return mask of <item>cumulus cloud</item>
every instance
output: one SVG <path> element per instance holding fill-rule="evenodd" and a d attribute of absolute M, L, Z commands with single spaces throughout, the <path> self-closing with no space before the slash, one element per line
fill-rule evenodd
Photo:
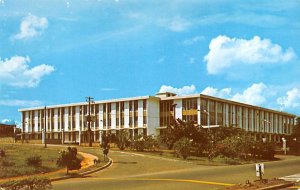
<path fill-rule="evenodd" d="M 231 94 L 231 88 L 224 88 L 220 90 L 219 90 L 216 88 L 211 87 L 207 87 L 200 93 L 206 95 L 213 96 L 221 98 L 228 98 Z"/>
<path fill-rule="evenodd" d="M 162 26 L 174 32 L 181 32 L 186 30 L 190 27 L 191 23 L 187 20 L 181 17 L 178 16 L 170 19 L 159 19 L 158 21 L 158 25 Z"/>
<path fill-rule="evenodd" d="M 12 39 L 15 40 L 21 40 L 31 38 L 41 34 L 48 26 L 48 22 L 47 18 L 43 17 L 38 17 L 34 15 L 29 14 L 29 15 L 23 18 L 21 23 L 20 26 L 20 31 L 16 35 L 12 36 Z"/>
<path fill-rule="evenodd" d="M 27 107 L 32 107 L 39 106 L 43 104 L 41 101 L 37 100 L 0 100 L 0 105 L 3 106 L 12 106 Z"/>
<path fill-rule="evenodd" d="M 42 77 L 46 75 L 48 75 L 54 71 L 54 67 L 53 66 L 42 64 L 31 68 L 30 69 L 28 64 L 30 61 L 30 57 L 14 56 L 9 59 L 5 59 L 4 61 L 0 59 L 0 83 L 16 87 L 37 87 Z"/>
<path fill-rule="evenodd" d="M 232 67 L 244 65 L 265 64 L 272 64 L 276 63 L 287 62 L 291 60 L 296 57 L 295 52 L 290 48 L 284 50 L 280 45 L 272 43 L 270 39 L 262 39 L 258 36 L 254 36 L 252 39 L 248 40 L 246 39 L 232 38 L 225 36 L 221 35 L 211 40 L 209 47 L 209 52 L 204 58 L 204 60 L 207 64 L 207 70 L 209 74 L 216 74 L 221 73 Z"/>
<path fill-rule="evenodd" d="M 171 86 L 169 86 L 163 85 L 162 87 L 161 85 L 159 92 L 161 93 L 166 92 L 170 92 L 174 93 L 178 95 L 185 95 L 192 94 L 196 93 L 196 87 L 194 85 L 188 86 L 184 86 L 181 88 L 175 88 Z"/>
<path fill-rule="evenodd" d="M 206 95 L 213 96 L 221 98 L 229 99 L 235 101 L 241 102 L 253 105 L 262 105 L 266 100 L 267 92 L 266 94 L 267 86 L 263 83 L 255 83 L 240 93 L 232 93 L 232 89 L 230 88 L 224 88 L 219 90 L 219 89 L 211 87 L 207 87 L 200 93 Z"/>
<path fill-rule="evenodd" d="M 231 99 L 235 101 L 241 102 L 254 105 L 261 105 L 266 102 L 265 93 L 267 87 L 264 83 L 260 82 L 262 83 L 255 83 L 241 93 L 236 93 Z"/>
<path fill-rule="evenodd" d="M 287 109 L 300 107 L 300 90 L 298 88 L 294 88 L 290 90 L 286 93 L 286 96 L 280 97 L 277 99 L 277 103 L 281 106 L 281 109 L 287 108 Z"/>

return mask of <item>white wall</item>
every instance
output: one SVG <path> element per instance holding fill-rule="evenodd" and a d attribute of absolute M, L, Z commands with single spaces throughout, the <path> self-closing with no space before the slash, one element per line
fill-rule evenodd
<path fill-rule="evenodd" d="M 180 118 L 178 119 L 182 119 L 182 99 L 175 99 L 174 102 L 174 104 L 178 104 L 176 105 L 175 114 L 176 114 L 175 117 L 176 119 Z"/>
<path fill-rule="evenodd" d="M 127 101 L 125 102 L 124 103 L 124 128 L 129 128 L 129 102 Z"/>
<path fill-rule="evenodd" d="M 39 119 L 38 114 L 38 110 L 35 110 L 34 113 L 34 131 L 37 132 L 38 132 L 38 117 Z"/>
<path fill-rule="evenodd" d="M 143 127 L 143 100 L 138 100 L 138 127 L 141 128 Z"/>
<path fill-rule="evenodd" d="M 156 132 L 156 128 L 159 127 L 159 100 L 151 99 L 147 99 L 147 132 L 148 134 L 146 135 L 157 135 Z"/>
<path fill-rule="evenodd" d="M 64 131 L 68 131 L 68 117 L 69 113 L 68 112 L 68 108 L 64 108 L 64 118 L 65 116 L 64 120 L 65 118 L 64 122 L 65 120 L 64 124 L 65 122 L 64 127 Z"/>
<path fill-rule="evenodd" d="M 116 129 L 116 103 L 111 103 L 111 129 Z"/>

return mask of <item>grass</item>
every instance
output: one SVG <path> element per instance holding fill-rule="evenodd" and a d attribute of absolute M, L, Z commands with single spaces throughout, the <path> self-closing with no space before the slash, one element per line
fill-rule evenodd
<path fill-rule="evenodd" d="M 39 173 L 43 173 L 53 171 L 60 169 L 61 168 L 56 165 L 56 161 L 59 155 L 59 151 L 62 148 L 54 147 L 49 147 L 46 149 L 41 146 L 31 145 L 9 144 L 0 144 L 0 149 L 4 150 L 6 156 L 0 159 L 0 178 L 14 177 L 15 176 L 35 174 Z M 42 161 L 41 165 L 36 167 L 32 166 L 28 166 L 26 163 L 26 158 L 33 156 L 41 156 Z"/>
<path fill-rule="evenodd" d="M 247 160 L 239 158 L 231 158 L 220 156 L 218 156 L 212 159 L 213 160 L 208 160 L 208 158 L 204 156 L 190 156 L 186 159 L 185 160 L 182 158 L 177 156 L 175 152 L 176 151 L 171 150 L 163 151 L 147 151 L 139 152 L 132 150 L 130 150 L 126 149 L 122 151 L 136 153 L 153 156 L 157 156 L 159 157 L 173 159 L 191 162 L 194 164 L 198 165 L 217 166 L 233 165 L 237 165 L 248 164 L 253 163 L 266 161 L 267 160 L 251 159 Z M 114 148 L 114 150 L 118 151 L 120 149 Z"/>

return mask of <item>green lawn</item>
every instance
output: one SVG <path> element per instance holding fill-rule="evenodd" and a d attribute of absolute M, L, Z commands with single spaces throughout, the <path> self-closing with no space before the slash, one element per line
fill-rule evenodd
<path fill-rule="evenodd" d="M 246 160 L 238 158 L 235 158 L 235 159 L 219 156 L 218 156 L 213 159 L 209 161 L 208 158 L 203 156 L 204 157 L 189 156 L 188 158 L 184 160 L 183 158 L 177 156 L 173 150 L 161 151 L 146 151 L 140 152 L 133 150 L 132 150 L 127 149 L 122 151 L 128 152 L 137 153 L 146 155 L 155 156 L 172 159 L 180 160 L 185 161 L 192 162 L 198 165 L 218 166 L 231 165 L 238 165 L 254 163 L 267 161 L 269 160 L 254 159 L 250 160 Z M 113 150 L 117 151 L 121 151 L 117 148 L 113 148 Z"/>
<path fill-rule="evenodd" d="M 47 172 L 56 170 L 61 169 L 56 165 L 56 161 L 59 155 L 59 151 L 63 148 L 61 147 L 47 147 L 46 150 L 43 146 L 20 144 L 0 144 L 0 149 L 5 151 L 6 156 L 0 159 L 0 178 L 4 178 L 16 176 L 34 174 Z M 41 166 L 37 167 L 27 166 L 26 162 L 26 158 L 31 156 L 41 156 L 42 162 Z"/>
<path fill-rule="evenodd" d="M 59 151 L 67 149 L 68 145 L 62 146 L 56 146 L 48 145 L 47 148 L 40 144 L 39 145 L 29 144 L 10 144 L 1 142 L 0 145 L 0 150 L 4 150 L 6 155 L 4 158 L 0 158 L 0 179 L 5 178 L 26 175 L 36 174 L 49 172 L 54 171 L 62 169 L 56 165 L 56 161 L 59 156 Z M 108 163 L 105 161 L 103 159 L 102 149 L 96 146 L 90 148 L 88 147 L 70 146 L 77 148 L 78 152 L 82 152 L 89 153 L 98 157 L 100 161 L 100 163 L 96 165 L 80 170 L 82 172 L 90 170 L 95 169 Z M 42 165 L 39 167 L 26 166 L 26 158 L 31 156 L 41 156 L 42 161 Z M 62 173 L 55 173 L 48 176 L 49 177 L 60 177 L 66 175 L 63 171 Z M 76 174 L 78 170 L 75 170 L 70 173 Z M 83 156 L 78 155 L 79 160 Z"/>

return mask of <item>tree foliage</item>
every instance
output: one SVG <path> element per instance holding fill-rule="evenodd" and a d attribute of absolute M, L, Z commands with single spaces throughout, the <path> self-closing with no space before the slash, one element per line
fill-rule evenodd
<path fill-rule="evenodd" d="M 179 119 L 178 119 L 166 128 L 160 136 L 160 141 L 167 145 L 168 149 L 172 149 L 175 143 L 180 139 L 184 137 L 191 139 L 193 143 L 199 145 L 199 146 L 204 144 L 207 143 L 206 132 L 206 130 L 198 126 L 195 126 L 193 122 L 186 122 Z"/>
<path fill-rule="evenodd" d="M 41 156 L 31 156 L 27 158 L 26 159 L 26 164 L 29 166 L 38 167 L 42 165 L 42 161 Z"/>
<path fill-rule="evenodd" d="M 120 130 L 120 132 L 117 137 L 117 142 L 116 142 L 118 146 L 118 147 L 120 150 L 124 150 L 126 148 L 130 145 L 129 136 L 128 132 L 124 130 Z"/>
<path fill-rule="evenodd" d="M 174 144 L 174 147 L 178 156 L 179 154 L 183 159 L 187 159 L 187 156 L 188 158 L 191 154 L 191 151 L 192 143 L 190 139 L 186 137 L 184 137 L 180 139 Z"/>
<path fill-rule="evenodd" d="M 69 170 L 77 170 L 81 168 L 81 161 L 78 157 L 77 159 L 77 150 L 74 146 L 73 148 L 69 147 L 68 146 L 67 150 L 63 150 L 60 152 L 60 156 L 57 160 L 57 164 L 58 166 L 62 166 L 67 168 L 67 175 Z"/>

